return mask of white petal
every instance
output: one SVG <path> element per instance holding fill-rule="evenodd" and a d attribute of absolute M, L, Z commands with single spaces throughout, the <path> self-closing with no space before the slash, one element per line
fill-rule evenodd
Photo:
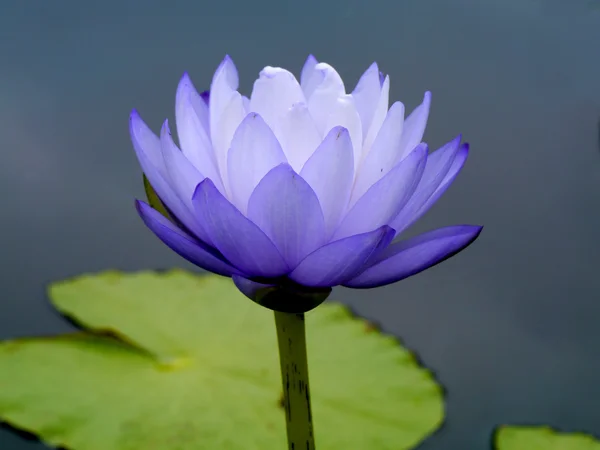
<path fill-rule="evenodd" d="M 380 74 L 377 63 L 373 63 L 360 78 L 352 94 L 362 123 L 363 134 L 366 136 L 379 101 L 381 91 Z"/>
<path fill-rule="evenodd" d="M 282 119 L 275 133 L 281 145 L 289 163 L 296 172 L 300 171 L 306 162 L 316 150 L 322 140 L 320 132 L 318 130 L 306 105 L 302 103 L 298 103 L 291 108 Z"/>
<path fill-rule="evenodd" d="M 361 121 L 352 96 L 345 94 L 345 88 L 342 80 L 338 73 L 330 65 L 323 63 L 316 64 L 316 70 L 325 73 L 323 81 L 318 85 L 308 102 L 309 110 L 322 137 L 323 137 L 333 128 L 337 126 L 341 126 L 348 129 L 353 146 L 355 158 L 355 167 L 357 167 L 360 159 L 362 147 L 362 128 Z"/>
<path fill-rule="evenodd" d="M 399 159 L 400 155 L 401 135 L 402 137 L 404 118 L 404 106 L 401 102 L 397 102 L 392 105 L 371 149 L 367 154 L 359 167 L 354 186 L 350 203 L 350 207 L 374 184 L 391 170 Z"/>
<path fill-rule="evenodd" d="M 307 100 L 310 97 L 319 84 L 321 84 L 325 77 L 325 71 L 317 69 L 318 61 L 314 58 L 311 54 L 307 59 L 301 73 L 301 86 Z"/>
<path fill-rule="evenodd" d="M 179 139 L 183 154 L 197 169 L 211 179 L 220 191 L 223 192 L 223 187 L 215 156 L 213 152 L 212 145 L 206 129 L 202 123 L 202 116 L 207 120 L 208 112 L 207 105 L 195 89 L 188 75 L 186 73 L 180 81 L 176 98 L 176 122 Z"/>
<path fill-rule="evenodd" d="M 316 58 L 311 54 L 307 58 L 301 72 L 301 86 L 304 87 L 312 75 L 318 62 Z"/>
<path fill-rule="evenodd" d="M 294 75 L 287 70 L 268 66 L 261 71 L 259 79 L 255 81 L 250 101 L 250 112 L 255 112 L 259 114 L 276 134 L 281 119 L 294 104 L 305 102 L 304 95 L 300 86 Z"/>
<path fill-rule="evenodd" d="M 352 185 L 354 169 L 353 164 L 354 159 L 351 140 L 347 129 L 340 127 L 336 127 L 329 133 L 304 166 L 300 175 L 315 191 L 324 215 L 327 237 L 329 237 L 340 221 L 346 209 Z"/>
<path fill-rule="evenodd" d="M 389 102 L 389 95 L 390 81 L 388 75 L 384 80 L 375 110 L 363 143 L 363 158 L 369 152 L 386 118 L 388 112 Z"/>
<path fill-rule="evenodd" d="M 403 133 L 401 140 L 400 151 L 401 152 L 400 159 L 406 157 L 422 140 L 426 126 L 429 114 L 431 99 L 431 93 L 426 91 L 423 102 L 405 119 Z"/>
<path fill-rule="evenodd" d="M 274 167 L 287 161 L 279 143 L 271 130 L 261 117 L 255 113 L 250 113 L 241 123 L 234 135 L 228 155 L 228 176 L 232 202 L 242 213 L 246 214 L 249 196 L 263 177 Z"/>

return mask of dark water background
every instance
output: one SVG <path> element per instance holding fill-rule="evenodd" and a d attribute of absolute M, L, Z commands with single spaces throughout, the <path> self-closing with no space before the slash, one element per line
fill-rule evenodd
<path fill-rule="evenodd" d="M 242 89 L 249 93 L 256 73 L 265 65 L 281 65 L 298 73 L 308 52 L 336 66 L 351 88 L 364 69 L 374 60 L 392 79 L 391 98 L 416 107 L 425 89 L 433 90 L 433 105 L 426 140 L 434 147 L 462 132 L 473 147 L 470 159 L 455 185 L 417 226 L 419 230 L 459 223 L 485 224 L 486 228 L 477 243 L 457 257 L 425 273 L 390 287 L 371 291 L 340 290 L 336 294 L 363 316 L 377 321 L 415 350 L 447 389 L 447 425 L 419 448 L 423 450 L 489 449 L 492 430 L 499 423 L 544 423 L 566 430 L 582 430 L 600 435 L 600 145 L 600 0 L 420 0 L 234 1 L 213 2 L 185 1 L 6 1 L 0 7 L 0 184 L 2 219 L 0 238 L 0 338 L 61 333 L 71 327 L 49 308 L 44 291 L 47 282 L 90 271 L 187 266 L 144 228 L 132 207 L 133 198 L 142 196 L 140 172 L 128 139 L 128 111 L 136 106 L 156 131 L 165 116 L 173 116 L 175 87 L 182 72 L 189 71 L 198 87 L 207 87 L 213 71 L 226 52 L 232 55 L 241 74 Z M 0 428 L 0 450 L 40 450 L 43 446 Z"/>

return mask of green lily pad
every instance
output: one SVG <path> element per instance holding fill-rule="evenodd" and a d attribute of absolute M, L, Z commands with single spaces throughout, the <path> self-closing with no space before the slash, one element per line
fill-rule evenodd
<path fill-rule="evenodd" d="M 0 343 L 0 420 L 34 433 L 49 444 L 79 450 L 199 449 L 260 450 L 286 448 L 285 424 L 273 313 L 244 298 L 229 279 L 216 276 L 200 276 L 176 270 L 163 273 L 142 272 L 133 274 L 109 272 L 57 283 L 50 287 L 50 296 L 56 308 L 91 331 L 46 338 L 22 339 Z M 318 448 L 326 450 L 395 450 L 412 448 L 440 425 L 443 418 L 442 392 L 428 371 L 418 366 L 413 355 L 391 337 L 381 334 L 337 304 L 325 304 L 307 314 L 307 334 L 315 432 Z"/>
<path fill-rule="evenodd" d="M 562 433 L 547 427 L 502 426 L 498 429 L 495 439 L 495 448 L 498 450 L 600 450 L 600 442 L 591 436 L 581 433 Z"/>

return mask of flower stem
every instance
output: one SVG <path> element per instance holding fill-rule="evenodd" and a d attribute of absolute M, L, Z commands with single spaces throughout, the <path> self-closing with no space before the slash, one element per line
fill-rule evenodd
<path fill-rule="evenodd" d="M 304 314 L 287 313 L 275 311 L 275 319 L 278 341 L 283 390 L 288 442 L 288 450 L 315 450 L 309 386 Z"/>

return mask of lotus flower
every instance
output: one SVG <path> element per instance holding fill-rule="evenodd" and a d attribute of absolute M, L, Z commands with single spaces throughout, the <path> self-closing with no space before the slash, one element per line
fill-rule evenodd
<path fill-rule="evenodd" d="M 159 137 L 152 132 L 134 109 L 130 116 L 130 131 L 133 144 L 144 174 L 160 201 L 152 206 L 137 200 L 136 207 L 145 224 L 169 247 L 192 263 L 208 271 L 233 278 L 239 288 L 251 299 L 261 287 L 291 285 L 299 289 L 326 289 L 339 285 L 355 288 L 370 288 L 396 282 L 437 264 L 468 246 L 481 232 L 480 226 L 460 225 L 437 229 L 403 241 L 398 237 L 436 202 L 459 173 L 468 155 L 468 145 L 458 136 L 430 154 L 422 139 L 428 118 L 431 94 L 426 92 L 422 103 L 405 119 L 404 105 L 399 101 L 389 106 L 389 77 L 382 75 L 375 63 L 368 68 L 351 94 L 346 94 L 344 83 L 333 67 L 310 56 L 304 65 L 299 82 L 287 69 L 266 66 L 255 81 L 250 99 L 238 93 L 238 73 L 232 60 L 227 56 L 215 72 L 209 91 L 198 94 L 187 74 L 182 77 L 176 93 L 176 125 L 180 149 L 174 142 L 168 123 L 164 123 Z"/>

